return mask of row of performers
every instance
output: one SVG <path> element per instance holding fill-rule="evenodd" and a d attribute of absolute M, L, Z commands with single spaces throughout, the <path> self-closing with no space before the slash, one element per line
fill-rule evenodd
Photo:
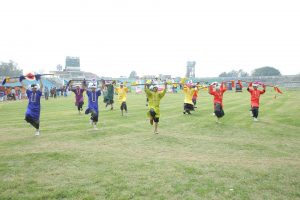
<path fill-rule="evenodd" d="M 128 89 L 122 84 L 118 87 L 114 89 L 114 85 L 110 84 L 98 89 L 96 83 L 90 83 L 87 88 L 84 84 L 77 84 L 71 91 L 75 93 L 76 105 L 79 113 L 83 110 L 82 107 L 84 103 L 83 93 L 86 92 L 88 99 L 88 106 L 84 114 L 91 114 L 90 122 L 95 130 L 98 130 L 97 126 L 99 109 L 98 108 L 98 99 L 105 87 L 107 93 L 104 100 L 106 102 L 106 106 L 111 105 L 111 109 L 113 109 L 113 95 L 115 90 L 118 95 L 118 100 L 121 106 L 120 107 L 121 113 L 126 112 L 127 114 L 127 106 L 126 101 Z M 40 78 L 40 88 L 37 84 L 33 84 L 26 91 L 28 99 L 28 104 L 25 116 L 25 120 L 33 126 L 36 130 L 35 134 L 36 136 L 40 135 L 40 99 L 42 95 L 43 84 Z M 160 101 L 165 96 L 167 89 L 167 84 L 166 82 L 163 90 L 159 92 L 157 85 L 151 85 L 145 84 L 144 90 L 148 100 L 148 108 L 147 115 L 149 118 L 151 125 L 154 125 L 154 133 L 158 135 L 158 126 L 160 115 Z M 216 122 L 220 124 L 220 119 L 224 116 L 223 103 L 223 94 L 227 91 L 226 85 L 222 82 L 221 84 L 214 82 L 209 87 L 209 92 L 214 98 L 213 102 L 214 104 L 214 114 L 216 117 Z M 259 120 L 257 120 L 259 109 L 259 103 L 260 95 L 265 93 L 266 89 L 266 85 L 262 85 L 263 90 L 258 89 L 259 84 L 255 83 L 249 83 L 247 89 L 251 96 L 251 109 L 254 122 Z M 183 91 L 185 95 L 184 104 L 184 114 L 191 114 L 191 111 L 194 110 L 195 102 L 195 97 L 199 89 L 191 84 L 184 84 Z M 23 83 L 22 81 L 23 87 L 27 87 Z"/>

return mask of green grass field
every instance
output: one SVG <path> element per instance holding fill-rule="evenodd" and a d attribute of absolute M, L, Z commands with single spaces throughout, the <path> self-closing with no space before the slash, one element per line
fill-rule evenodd
<path fill-rule="evenodd" d="M 0 103 L 0 199 L 150 199 L 264 199 L 300 199 L 300 91 L 289 91 L 275 99 L 273 97 L 275 93 L 269 89 L 266 94 L 262 95 L 259 122 L 253 122 L 249 114 L 250 95 L 246 91 L 242 93 L 228 92 L 224 95 L 225 116 L 222 120 L 222 124 L 216 124 L 212 109 L 212 97 L 205 92 L 200 93 L 197 110 L 190 116 L 182 114 L 183 94 L 167 94 L 161 102 L 161 116 L 158 135 L 153 134 L 153 129 L 146 117 L 145 95 L 129 94 L 127 100 L 129 111 L 128 116 L 121 117 L 117 104 L 114 111 L 106 110 L 101 98 L 99 131 L 94 131 L 89 123 L 89 116 L 78 115 L 74 102 L 74 97 L 42 100 L 41 125 L 41 137 L 34 136 L 35 130 L 23 120 L 28 101 Z"/>

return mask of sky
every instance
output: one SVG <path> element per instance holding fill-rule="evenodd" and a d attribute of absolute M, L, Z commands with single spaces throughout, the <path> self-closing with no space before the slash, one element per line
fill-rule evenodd
<path fill-rule="evenodd" d="M 65 66 L 65 56 L 79 56 L 81 63 L 81 70 L 93 72 L 100 76 L 107 76 L 111 77 L 128 76 L 133 69 L 139 76 L 165 74 L 181 77 L 185 75 L 187 61 L 196 61 L 196 77 L 218 76 L 221 72 L 242 69 L 250 73 L 256 68 L 267 66 L 271 66 L 280 70 L 283 75 L 300 74 L 300 4 L 298 0 L 179 0 L 31 0 L 2 0 L 0 4 L 0 61 L 14 60 L 25 72 L 34 71 L 47 72 L 55 69 L 58 64 Z"/>

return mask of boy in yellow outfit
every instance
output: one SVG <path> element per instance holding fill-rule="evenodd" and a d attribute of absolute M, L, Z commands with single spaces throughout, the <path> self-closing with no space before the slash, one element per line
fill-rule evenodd
<path fill-rule="evenodd" d="M 120 87 L 118 87 L 115 89 L 117 94 L 118 94 L 118 101 L 120 104 L 121 105 L 120 108 L 122 116 L 123 116 L 123 111 L 124 109 L 126 113 L 128 112 L 127 107 L 126 101 L 127 97 L 128 88 L 123 86 L 125 85 L 122 83 L 121 82 Z"/>
<path fill-rule="evenodd" d="M 192 88 L 192 84 L 185 84 L 183 90 L 184 95 L 185 93 L 184 104 L 184 109 L 183 114 L 191 114 L 191 112 L 189 112 L 194 110 L 193 98 L 194 92 L 198 89 L 196 88 Z"/>
<path fill-rule="evenodd" d="M 165 83 L 165 87 L 162 93 L 159 93 L 158 90 L 158 86 L 156 85 L 153 86 L 153 91 L 150 90 L 147 86 L 147 84 L 146 84 L 144 89 L 148 99 L 149 99 L 148 106 L 149 110 L 147 113 L 147 115 L 150 119 L 150 124 L 153 125 L 153 120 L 154 122 L 154 133 L 157 134 L 158 134 L 158 124 L 160 115 L 160 111 L 159 104 L 160 106 L 160 101 L 164 96 L 166 93 L 167 87 L 167 83 Z"/>

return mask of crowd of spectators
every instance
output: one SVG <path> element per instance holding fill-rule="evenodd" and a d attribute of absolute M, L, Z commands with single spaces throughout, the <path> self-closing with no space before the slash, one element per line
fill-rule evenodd
<path fill-rule="evenodd" d="M 16 101 L 18 100 L 27 99 L 26 90 L 27 89 L 21 86 L 12 87 L 4 86 L 0 86 L 0 102 L 7 101 Z M 68 92 L 65 86 L 59 87 L 61 88 L 51 87 L 52 88 L 45 87 L 43 91 L 43 95 L 47 101 L 49 98 L 56 98 L 60 96 L 68 96 Z"/>

